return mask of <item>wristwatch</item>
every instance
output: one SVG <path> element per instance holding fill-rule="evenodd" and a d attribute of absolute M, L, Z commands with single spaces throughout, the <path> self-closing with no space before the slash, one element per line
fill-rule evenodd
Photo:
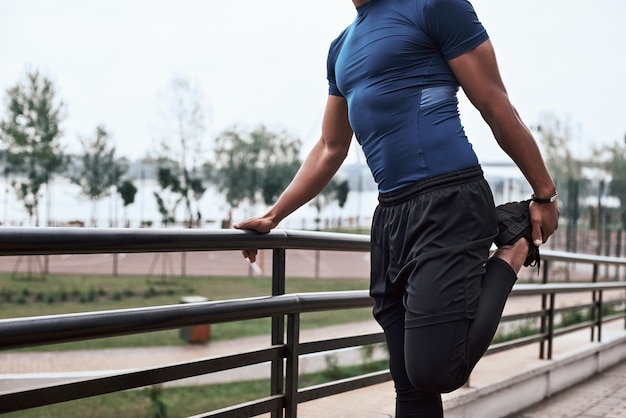
<path fill-rule="evenodd" d="M 552 203 L 556 201 L 558 197 L 558 192 L 555 191 L 553 194 L 547 197 L 543 198 L 535 196 L 535 194 L 532 194 L 531 198 L 533 202 L 544 204 Z"/>

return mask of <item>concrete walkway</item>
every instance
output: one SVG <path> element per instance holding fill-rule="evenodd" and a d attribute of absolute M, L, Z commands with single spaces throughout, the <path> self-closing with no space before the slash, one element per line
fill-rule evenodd
<path fill-rule="evenodd" d="M 626 418 L 626 362 L 603 372 L 593 378 L 549 399 L 514 416 L 514 418 L 543 418 L 566 417 L 589 418 L 593 417 L 614 418 Z"/>

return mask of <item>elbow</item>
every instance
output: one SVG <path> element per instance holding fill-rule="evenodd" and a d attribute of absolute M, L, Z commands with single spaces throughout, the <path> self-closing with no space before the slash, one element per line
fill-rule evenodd
<path fill-rule="evenodd" d="M 349 145 L 348 147 L 331 147 L 327 149 L 326 156 L 327 160 L 335 166 L 339 167 L 347 157 L 349 149 Z"/>
<path fill-rule="evenodd" d="M 493 131 L 498 131 L 505 127 L 520 123 L 519 115 L 516 110 L 509 101 L 504 102 L 490 103 L 478 108 L 483 118 Z"/>
<path fill-rule="evenodd" d="M 335 137 L 323 137 L 322 141 L 324 145 L 324 156 L 327 160 L 340 165 L 346 158 L 348 154 L 352 138 L 352 133 L 348 134 Z"/>

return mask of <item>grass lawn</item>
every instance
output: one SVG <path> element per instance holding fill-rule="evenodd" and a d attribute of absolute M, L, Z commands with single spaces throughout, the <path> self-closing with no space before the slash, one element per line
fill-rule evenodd
<path fill-rule="evenodd" d="M 173 277 L 165 279 L 128 276 L 51 275 L 44 279 L 29 279 L 13 277 L 9 274 L 0 274 L 0 319 L 69 313 L 177 304 L 183 296 L 194 295 L 204 296 L 212 300 L 222 300 L 269 295 L 271 291 L 271 277 Z M 31 348 L 27 350 L 65 350 L 176 345 L 184 344 L 177 329 L 165 331 Z M 331 279 L 287 278 L 286 293 L 353 290 L 363 290 L 368 288 L 368 279 Z M 211 326 L 211 339 L 217 341 L 266 334 L 270 331 L 270 319 L 258 319 L 234 323 L 216 324 Z M 304 329 L 371 319 L 371 308 L 309 313 L 303 315 L 301 325 Z"/>

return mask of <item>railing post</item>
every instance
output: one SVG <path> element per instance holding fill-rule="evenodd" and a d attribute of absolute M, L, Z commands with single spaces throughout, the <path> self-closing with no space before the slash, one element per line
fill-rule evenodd
<path fill-rule="evenodd" d="M 540 320 L 540 331 L 543 335 L 546 331 L 546 318 L 547 298 L 547 294 L 541 294 L 541 308 L 542 312 Z M 544 263 L 543 268 L 542 283 L 547 285 L 548 279 L 549 262 L 546 260 Z M 545 339 L 542 339 L 540 343 L 540 349 L 539 358 L 544 360 L 545 356 Z"/>
<path fill-rule="evenodd" d="M 286 253 L 285 249 L 273 249 L 272 276 L 272 295 L 276 296 L 285 294 L 286 286 Z M 282 359 L 272 361 L 271 370 L 271 395 L 283 394 L 284 390 L 283 376 L 284 374 Z M 272 316 L 271 337 L 271 341 L 272 345 L 280 345 L 284 344 L 284 315 Z M 283 409 L 277 411 L 272 411 L 271 418 L 283 418 Z"/>
<path fill-rule="evenodd" d="M 601 289 L 599 292 L 597 308 L 598 317 L 597 321 L 598 333 L 598 337 L 597 341 L 600 342 L 602 341 L 602 332 L 603 314 L 602 309 L 603 311 L 603 292 Z"/>
<path fill-rule="evenodd" d="M 554 320 L 555 308 L 554 310 L 555 302 L 555 293 L 550 293 L 550 304 L 549 308 L 548 327 L 548 354 L 547 359 L 550 360 L 552 359 L 553 344 L 554 334 Z"/>
<path fill-rule="evenodd" d="M 547 314 L 547 295 L 543 294 L 541 296 L 541 305 L 540 328 L 540 332 L 543 336 L 546 332 L 547 322 L 546 318 Z M 546 339 L 545 337 L 540 340 L 540 347 L 539 358 L 544 360 L 545 356 L 545 351 Z"/>
<path fill-rule="evenodd" d="M 542 283 L 548 283 L 549 279 L 549 270 L 550 262 L 549 260 L 545 260 L 544 262 L 543 260 L 543 265 L 542 270 L 543 268 L 542 279 Z"/>
<path fill-rule="evenodd" d="M 593 290 L 592 295 L 592 302 L 593 308 L 591 314 L 591 320 L 594 321 L 595 319 L 595 310 L 597 302 L 597 292 Z M 594 263 L 593 266 L 592 283 L 596 283 L 598 279 L 599 265 L 596 263 Z M 595 326 L 591 325 L 591 341 L 592 343 L 595 339 Z"/>
<path fill-rule="evenodd" d="M 287 337 L 287 347 L 286 370 L 286 384 L 285 399 L 286 397 L 285 414 L 285 418 L 296 418 L 298 406 L 298 387 L 299 365 L 299 345 L 300 323 L 300 318 L 299 314 L 288 314 Z"/>

